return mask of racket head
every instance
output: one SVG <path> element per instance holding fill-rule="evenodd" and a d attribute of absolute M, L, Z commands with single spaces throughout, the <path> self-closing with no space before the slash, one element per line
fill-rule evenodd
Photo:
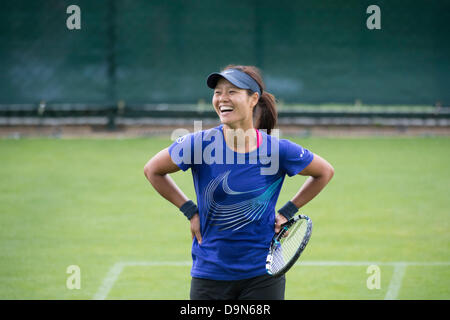
<path fill-rule="evenodd" d="M 307 215 L 297 215 L 282 225 L 280 232 L 273 237 L 266 260 L 266 270 L 268 274 L 274 276 L 274 277 L 283 275 L 294 265 L 304 250 L 311 236 L 312 228 L 312 221 Z"/>

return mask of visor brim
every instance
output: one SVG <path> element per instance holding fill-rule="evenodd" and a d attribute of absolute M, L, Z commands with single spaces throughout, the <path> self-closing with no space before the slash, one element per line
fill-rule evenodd
<path fill-rule="evenodd" d="M 217 86 L 217 82 L 222 78 L 223 78 L 227 80 L 231 83 L 238 88 L 243 89 L 251 89 L 249 86 L 229 74 L 217 73 L 213 73 L 208 76 L 207 80 L 207 84 L 209 88 L 213 89 Z"/>

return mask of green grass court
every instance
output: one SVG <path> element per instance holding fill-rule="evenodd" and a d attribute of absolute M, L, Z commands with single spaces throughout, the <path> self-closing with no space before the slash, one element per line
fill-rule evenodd
<path fill-rule="evenodd" d="M 189 268 L 191 239 L 188 222 L 180 212 L 156 193 L 143 175 L 143 166 L 156 152 L 170 144 L 170 139 L 156 138 L 136 139 L 38 139 L 0 140 L 0 299 L 188 299 L 190 282 Z M 450 299 L 450 239 L 449 232 L 450 138 L 374 138 L 344 139 L 321 138 L 291 139 L 327 159 L 335 167 L 335 175 L 329 186 L 314 200 L 302 210 L 312 218 L 314 225 L 311 240 L 299 263 L 287 275 L 286 299 Z M 298 176 L 286 179 L 279 201 L 283 203 L 296 193 L 306 178 Z M 368 264 L 379 263 L 381 288 L 369 290 L 366 285 Z M 81 272 L 81 289 L 68 290 L 66 268 L 71 265 L 79 265 Z M 191 174 L 179 172 L 171 176 L 190 198 L 195 198 Z"/>

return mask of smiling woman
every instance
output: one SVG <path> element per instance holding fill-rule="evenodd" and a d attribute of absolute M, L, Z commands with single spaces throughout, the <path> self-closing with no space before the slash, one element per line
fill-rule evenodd
<path fill-rule="evenodd" d="M 265 86 L 259 69 L 253 66 L 245 66 L 229 65 L 220 73 L 213 73 L 207 78 L 207 83 L 210 88 L 215 89 L 213 99 L 213 105 L 221 118 L 220 106 L 226 107 L 228 102 L 234 102 L 236 94 L 242 99 L 239 104 L 245 109 L 246 113 L 245 121 L 242 123 L 246 126 L 250 126 L 250 117 L 252 120 L 252 126 L 258 129 L 266 129 L 269 135 L 272 129 L 276 126 L 277 114 L 275 99 L 273 95 L 265 91 Z M 248 97 L 246 101 L 242 95 L 245 90 Z M 230 127 L 234 127 L 233 123 L 228 121 Z M 233 101 L 228 101 L 227 98 L 231 100 Z M 233 105 L 230 109 L 233 110 Z"/>
<path fill-rule="evenodd" d="M 207 85 L 214 90 L 212 104 L 219 117 L 221 124 L 211 129 L 188 134 L 154 156 L 144 167 L 144 172 L 148 180 L 161 195 L 176 206 L 190 221 L 193 263 L 190 299 L 284 299 L 285 276 L 274 277 L 266 273 L 266 259 L 273 236 L 280 231 L 281 225 L 289 219 L 303 206 L 316 196 L 332 178 L 334 170 L 326 160 L 295 143 L 270 134 L 276 123 L 277 117 L 275 97 L 266 91 L 259 70 L 253 66 L 241 66 L 229 65 L 219 73 L 211 73 L 207 79 Z M 296 195 L 275 213 L 275 206 L 286 175 L 291 177 L 298 174 L 310 176 Z M 168 174 L 181 170 L 191 169 L 194 180 L 198 206 L 184 195 Z M 215 152 L 214 161 L 203 160 L 202 154 L 212 154 L 210 140 L 214 140 L 214 150 L 227 150 L 227 152 Z M 278 163 L 275 170 L 265 171 L 274 162 Z"/>

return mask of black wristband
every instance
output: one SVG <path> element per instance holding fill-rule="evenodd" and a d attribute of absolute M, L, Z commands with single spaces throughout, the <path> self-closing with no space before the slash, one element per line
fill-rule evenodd
<path fill-rule="evenodd" d="M 282 208 L 277 211 L 289 220 L 290 219 L 298 212 L 298 208 L 295 206 L 293 202 L 289 201 L 282 207 Z"/>
<path fill-rule="evenodd" d="M 180 211 L 186 216 L 188 220 L 190 220 L 194 214 L 198 212 L 198 208 L 196 204 L 191 200 L 190 200 L 186 202 L 180 207 Z"/>

